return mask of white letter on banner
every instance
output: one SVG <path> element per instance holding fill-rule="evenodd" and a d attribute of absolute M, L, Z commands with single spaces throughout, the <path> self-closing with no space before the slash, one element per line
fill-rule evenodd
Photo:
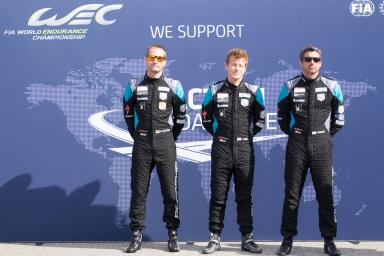
<path fill-rule="evenodd" d="M 239 37 L 242 37 L 242 27 L 244 27 L 244 24 L 240 25 L 235 25 L 238 27 L 239 31 Z"/>
<path fill-rule="evenodd" d="M 198 38 L 200 38 L 200 35 L 206 32 L 206 28 L 205 25 L 198 25 L 197 29 L 198 31 Z"/>
<path fill-rule="evenodd" d="M 181 34 L 182 32 L 182 35 L 179 35 L 178 38 L 185 38 L 186 34 L 186 32 L 181 28 L 185 28 L 185 25 L 180 25 L 178 26 L 178 30 Z"/>
<path fill-rule="evenodd" d="M 213 25 L 207 25 L 207 38 L 211 37 L 210 36 L 211 33 L 212 35 L 215 31 L 215 26 Z"/>
<path fill-rule="evenodd" d="M 191 109 L 196 110 L 200 110 L 201 108 L 201 104 L 195 104 L 194 101 L 194 96 L 195 94 L 199 94 L 206 93 L 208 89 L 207 88 L 203 89 L 199 88 L 193 88 L 189 90 L 188 95 L 188 105 Z M 200 97 L 203 98 L 203 97 L 204 96 Z"/>
<path fill-rule="evenodd" d="M 232 37 L 236 37 L 234 33 L 235 29 L 235 26 L 233 25 L 227 25 L 227 36 L 229 39 L 230 35 L 229 37 L 230 32 L 232 35 Z"/>
<path fill-rule="evenodd" d="M 156 26 L 150 26 L 151 34 L 152 34 L 152 38 L 163 38 L 164 35 L 164 33 L 166 38 L 173 38 L 173 36 L 167 37 L 169 36 L 168 33 L 172 33 L 172 32 L 171 28 L 174 26 L 170 25 L 167 25 L 169 26 L 160 26 L 162 27 Z"/>

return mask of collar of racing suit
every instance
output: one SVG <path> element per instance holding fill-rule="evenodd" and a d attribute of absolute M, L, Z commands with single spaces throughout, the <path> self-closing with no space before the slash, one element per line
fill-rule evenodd
<path fill-rule="evenodd" d="M 227 78 L 225 81 L 225 82 L 228 88 L 233 92 L 233 91 L 238 89 L 239 88 L 244 84 L 244 80 L 241 81 L 238 86 L 235 85 L 229 82 Z"/>
<path fill-rule="evenodd" d="M 317 77 L 314 79 L 308 79 L 303 75 L 305 74 L 301 74 L 301 79 L 307 84 L 313 84 L 317 82 L 318 80 L 319 82 L 320 76 L 321 78 L 320 72 Z"/>
<path fill-rule="evenodd" d="M 147 71 L 144 76 L 144 80 L 148 81 L 149 82 L 154 82 L 160 80 L 162 80 L 164 78 L 164 74 L 163 74 L 158 78 L 152 78 L 147 75 Z"/>

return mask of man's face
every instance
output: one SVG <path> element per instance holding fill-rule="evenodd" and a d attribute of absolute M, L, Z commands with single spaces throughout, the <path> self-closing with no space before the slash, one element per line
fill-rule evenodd
<path fill-rule="evenodd" d="M 300 62 L 300 66 L 305 77 L 310 79 L 314 79 L 318 76 L 322 61 L 321 62 L 321 57 L 319 53 L 315 51 L 307 51 L 309 52 L 305 52 L 303 57 Z"/>
<path fill-rule="evenodd" d="M 229 59 L 229 63 L 227 64 L 225 64 L 225 68 L 227 71 L 227 77 L 229 81 L 235 81 L 242 80 L 244 75 L 246 71 L 247 66 L 246 59 L 244 58 L 236 58 L 235 56 L 231 56 Z"/>
<path fill-rule="evenodd" d="M 164 50 L 160 48 L 151 47 L 149 50 L 147 55 L 145 56 L 144 61 L 147 67 L 147 72 L 150 74 L 157 74 L 162 72 L 164 67 L 166 64 L 166 54 Z"/>

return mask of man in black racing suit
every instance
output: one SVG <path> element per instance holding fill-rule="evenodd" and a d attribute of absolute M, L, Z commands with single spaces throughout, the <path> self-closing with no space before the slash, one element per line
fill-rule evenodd
<path fill-rule="evenodd" d="M 211 194 L 209 214 L 209 229 L 211 233 L 209 243 L 202 253 L 209 254 L 220 249 L 220 234 L 225 224 L 223 224 L 227 197 L 230 181 L 233 175 L 234 179 L 237 209 L 237 219 L 242 237 L 242 250 L 258 253 L 262 252 L 261 248 L 253 241 L 252 192 L 254 173 L 254 163 L 253 136 L 263 128 L 265 116 L 263 96 L 259 87 L 243 81 L 248 62 L 247 52 L 241 49 L 233 49 L 228 52 L 225 67 L 227 71 L 227 79 L 210 86 L 205 95 L 202 110 L 203 125 L 208 132 L 213 135 L 213 141 L 211 155 Z"/>
<path fill-rule="evenodd" d="M 163 219 L 168 230 L 168 249 L 172 252 L 180 251 L 177 235 L 177 230 L 179 226 L 179 210 L 177 181 L 178 177 L 175 142 L 184 125 L 186 108 L 183 89 L 179 81 L 163 76 L 163 69 L 166 63 L 166 53 L 163 46 L 155 44 L 149 47 L 144 60 L 147 67 L 146 74 L 141 82 L 137 83 L 133 80 L 126 88 L 123 101 L 124 115 L 130 134 L 134 141 L 132 156 L 131 187 L 132 192 L 129 216 L 131 220 L 130 227 L 133 233 L 131 241 L 126 251 L 132 253 L 140 249 L 142 244 L 142 232 L 144 226 L 146 200 L 152 169 L 156 166 L 162 192 L 164 207 Z"/>
<path fill-rule="evenodd" d="M 332 137 L 344 126 L 344 102 L 342 93 L 339 85 L 336 81 L 320 75 L 320 69 L 322 61 L 320 49 L 312 46 L 307 46 L 300 52 L 300 64 L 302 71 L 302 75 L 296 77 L 283 84 L 278 101 L 278 122 L 281 130 L 289 136 L 286 149 L 285 166 L 285 195 L 281 228 L 281 233 L 284 239 L 276 255 L 287 255 L 291 252 L 293 238 L 297 233 L 297 218 L 300 199 L 308 170 L 310 169 L 317 200 L 319 204 L 319 227 L 324 240 L 324 252 L 330 255 L 340 255 L 340 251 L 335 246 L 333 239 L 336 235 L 337 227 L 335 217 L 332 191 L 333 185 L 332 160 Z"/>

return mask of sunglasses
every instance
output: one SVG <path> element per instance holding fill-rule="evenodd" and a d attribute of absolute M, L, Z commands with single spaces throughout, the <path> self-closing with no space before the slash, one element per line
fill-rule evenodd
<path fill-rule="evenodd" d="M 148 60 L 153 61 L 155 61 L 156 58 L 158 62 L 162 62 L 167 59 L 166 58 L 165 56 L 164 56 L 148 55 L 146 56 Z"/>
<path fill-rule="evenodd" d="M 308 63 L 312 61 L 315 63 L 319 63 L 321 60 L 321 58 L 319 57 L 305 57 L 303 58 L 304 62 L 308 62 Z"/>

